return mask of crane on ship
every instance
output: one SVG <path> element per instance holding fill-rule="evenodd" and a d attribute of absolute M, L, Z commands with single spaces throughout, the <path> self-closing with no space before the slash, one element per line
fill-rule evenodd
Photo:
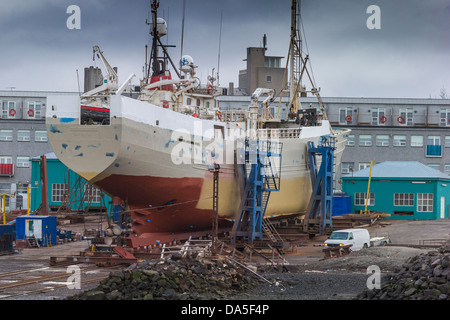
<path fill-rule="evenodd" d="M 89 91 L 85 93 L 81 96 L 82 98 L 94 96 L 98 94 L 103 94 L 107 95 L 110 93 L 118 95 L 122 94 L 127 85 L 129 84 L 133 77 L 135 77 L 135 74 L 131 74 L 123 84 L 119 88 L 118 83 L 118 77 L 117 73 L 107 60 L 103 53 L 98 45 L 94 45 L 93 48 L 93 60 L 95 61 L 96 59 L 100 60 L 104 67 L 102 71 L 103 77 L 103 81 L 102 85 Z"/>

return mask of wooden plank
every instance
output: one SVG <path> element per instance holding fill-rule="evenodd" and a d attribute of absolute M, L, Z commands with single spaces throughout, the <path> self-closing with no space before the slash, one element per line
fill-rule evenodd
<path fill-rule="evenodd" d="M 116 253 L 121 257 L 127 259 L 136 259 L 136 257 L 132 254 L 126 250 L 121 246 L 119 246 L 121 245 L 117 246 L 112 250 Z"/>

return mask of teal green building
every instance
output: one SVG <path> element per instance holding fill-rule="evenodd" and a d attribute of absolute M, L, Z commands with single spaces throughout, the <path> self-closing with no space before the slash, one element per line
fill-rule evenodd
<path fill-rule="evenodd" d="M 61 208 L 65 211 L 82 212 L 91 211 L 107 210 L 111 201 L 110 197 L 104 193 L 98 188 L 90 184 L 83 178 L 68 168 L 56 157 L 54 153 L 49 153 L 45 155 L 47 160 L 47 175 L 48 197 L 49 207 L 51 211 L 56 211 Z M 31 199 L 30 208 L 32 213 L 41 206 L 42 198 L 41 163 L 40 157 L 33 157 L 31 165 L 32 172 L 31 175 L 31 184 L 33 188 L 31 190 Z"/>
<path fill-rule="evenodd" d="M 386 161 L 372 167 L 369 195 L 367 210 L 391 214 L 389 218 L 396 219 L 418 220 L 423 219 L 448 219 L 450 215 L 450 176 L 416 161 Z M 348 194 L 352 199 L 351 211 L 358 213 L 365 208 L 370 169 L 370 167 L 342 177 L 342 191 Z"/>

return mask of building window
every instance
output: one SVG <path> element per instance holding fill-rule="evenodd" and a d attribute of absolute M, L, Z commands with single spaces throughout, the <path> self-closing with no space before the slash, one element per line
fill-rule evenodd
<path fill-rule="evenodd" d="M 414 206 L 414 194 L 412 193 L 394 193 L 394 206 Z"/>
<path fill-rule="evenodd" d="M 450 175 L 450 164 L 445 164 L 444 169 L 445 173 L 449 175 Z"/>
<path fill-rule="evenodd" d="M 360 135 L 359 138 L 359 146 L 372 146 L 372 135 Z"/>
<path fill-rule="evenodd" d="M 268 83 L 272 82 L 272 78 L 269 74 L 266 78 L 266 82 L 270 82 Z"/>
<path fill-rule="evenodd" d="M 186 101 L 187 105 L 191 105 L 192 101 L 192 99 L 191 98 L 187 98 L 187 103 Z"/>
<path fill-rule="evenodd" d="M 411 137 L 411 146 L 414 147 L 423 147 L 423 136 L 419 136 L 413 135 Z"/>
<path fill-rule="evenodd" d="M 365 206 L 366 202 L 366 193 L 355 193 L 354 200 L 354 205 L 357 206 Z M 374 194 L 375 193 L 369 193 L 369 199 L 368 206 L 374 206 L 375 201 Z"/>
<path fill-rule="evenodd" d="M 196 99 L 196 105 L 198 108 L 201 104 L 201 103 L 200 99 Z"/>
<path fill-rule="evenodd" d="M 417 195 L 417 211 L 420 212 L 433 212 L 433 194 L 431 193 L 420 193 L 418 194 Z"/>
<path fill-rule="evenodd" d="M 33 102 L 28 102 L 28 108 L 26 111 L 28 120 L 29 119 L 41 119 L 42 103 L 38 101 L 31 101 Z"/>
<path fill-rule="evenodd" d="M 341 172 L 342 174 L 346 174 L 352 172 L 354 167 L 354 163 L 352 162 L 343 162 L 341 166 Z"/>
<path fill-rule="evenodd" d="M 17 167 L 28 168 L 30 167 L 30 158 L 25 156 L 18 156 L 17 159 Z"/>
<path fill-rule="evenodd" d="M 13 131 L 11 130 L 0 130 L 0 141 L 12 141 Z"/>
<path fill-rule="evenodd" d="M 360 162 L 359 165 L 359 170 L 363 170 L 363 169 L 371 167 L 370 166 L 370 162 Z"/>
<path fill-rule="evenodd" d="M 0 117 L 4 119 L 8 118 L 9 111 L 8 110 L 8 101 L 2 101 L 1 108 L 1 110 Z"/>
<path fill-rule="evenodd" d="M 0 164 L 12 164 L 12 157 L 8 156 L 0 156 Z"/>
<path fill-rule="evenodd" d="M 17 141 L 30 141 L 30 130 L 18 130 L 17 133 Z"/>
<path fill-rule="evenodd" d="M 440 145 L 440 136 L 428 136 L 428 140 L 427 144 L 430 145 Z"/>
<path fill-rule="evenodd" d="M 346 146 L 354 146 L 355 144 L 355 135 L 353 134 L 349 134 L 347 139 Z"/>
<path fill-rule="evenodd" d="M 442 157 L 442 148 L 440 142 L 440 136 L 428 136 L 427 144 L 426 155 L 428 157 Z"/>
<path fill-rule="evenodd" d="M 445 136 L 445 147 L 450 147 L 450 136 Z"/>
<path fill-rule="evenodd" d="M 397 146 L 395 147 L 402 146 L 406 146 L 406 136 L 404 135 L 394 135 L 393 138 L 393 146 Z"/>
<path fill-rule="evenodd" d="M 280 68 L 281 58 L 275 57 L 265 57 L 264 60 L 264 67 Z"/>
<path fill-rule="evenodd" d="M 398 123 L 403 126 L 412 126 L 413 124 L 413 108 L 402 108 L 400 109 L 399 110 L 399 116 L 397 119 Z"/>
<path fill-rule="evenodd" d="M 373 126 L 384 125 L 387 120 L 385 109 L 386 108 L 374 108 L 372 111 L 372 124 Z"/>
<path fill-rule="evenodd" d="M 66 184 L 58 183 L 54 183 L 56 184 L 52 184 L 52 202 L 61 202 L 64 200 L 64 196 L 66 195 L 67 186 Z"/>
<path fill-rule="evenodd" d="M 11 118 L 15 118 L 17 111 L 15 104 L 16 105 L 15 101 L 2 101 L 1 105 L 0 106 L 1 107 L 0 112 L 0 117 L 3 119 Z"/>
<path fill-rule="evenodd" d="M 102 191 L 98 188 L 90 184 L 85 186 L 84 201 L 86 201 L 92 203 L 100 203 L 102 199 L 102 195 L 103 195 Z"/>
<path fill-rule="evenodd" d="M 427 166 L 433 169 L 440 171 L 440 164 L 427 164 Z"/>
<path fill-rule="evenodd" d="M 339 108 L 339 124 L 351 124 L 353 119 L 353 111 L 351 107 L 347 107 L 345 108 Z"/>
<path fill-rule="evenodd" d="M 40 142 L 44 142 L 48 141 L 47 135 L 47 131 L 35 131 L 35 141 Z"/>
<path fill-rule="evenodd" d="M 8 156 L 0 156 L 0 176 L 10 176 L 10 177 L 14 175 L 14 166 L 12 162 L 12 157 Z M 2 190 L 2 184 L 0 184 L 0 193 Z M 8 190 L 3 190 L 4 192 Z"/>
<path fill-rule="evenodd" d="M 376 138 L 376 146 L 389 146 L 389 135 L 377 135 Z"/>
<path fill-rule="evenodd" d="M 440 126 L 450 126 L 450 109 L 441 109 L 440 116 Z"/>

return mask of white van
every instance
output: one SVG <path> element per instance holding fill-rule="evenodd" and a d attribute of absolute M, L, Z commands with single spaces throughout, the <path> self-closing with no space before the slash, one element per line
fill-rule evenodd
<path fill-rule="evenodd" d="M 353 245 L 349 248 L 353 251 L 357 251 L 363 248 L 368 248 L 370 245 L 370 237 L 369 232 L 365 229 L 344 229 L 342 230 L 337 230 L 332 232 L 329 238 L 325 241 L 324 245 L 330 247 L 350 245 Z"/>

